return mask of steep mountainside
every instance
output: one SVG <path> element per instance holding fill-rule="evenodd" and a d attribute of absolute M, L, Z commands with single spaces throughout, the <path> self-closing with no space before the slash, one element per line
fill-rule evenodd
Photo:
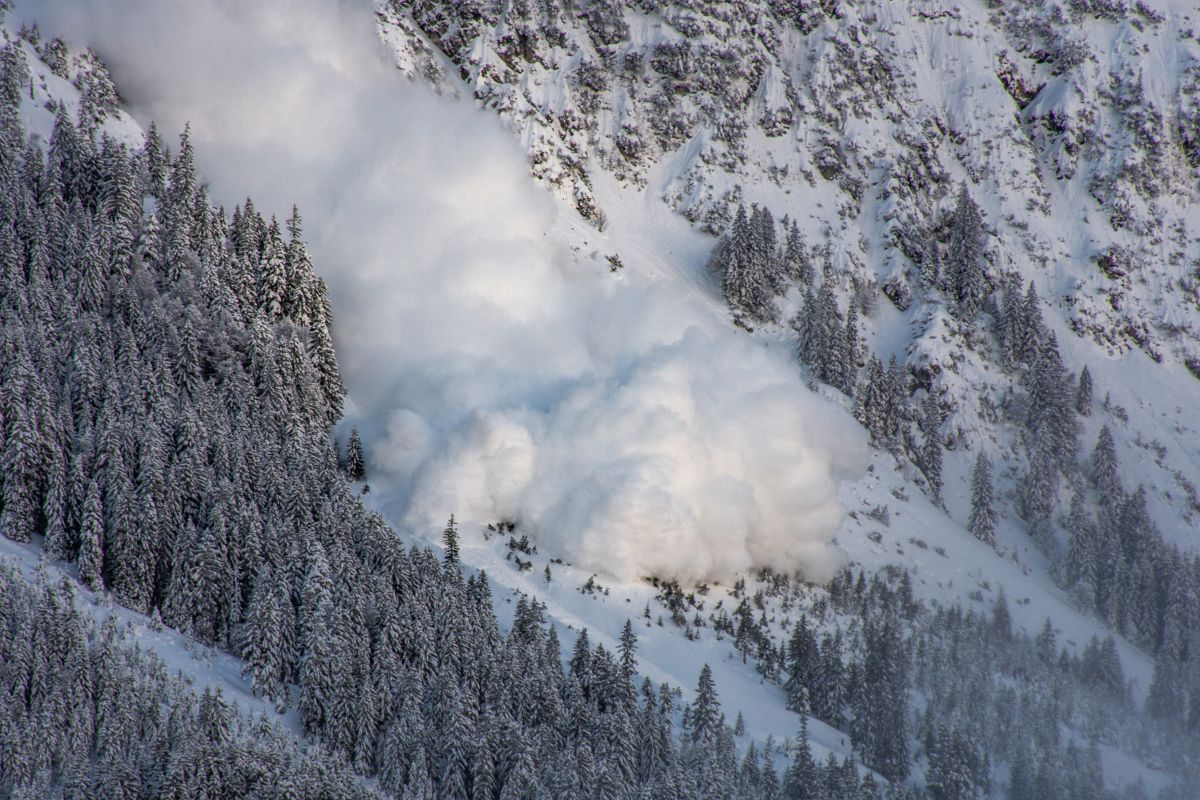
<path fill-rule="evenodd" d="M 506 118 L 525 142 L 534 172 L 598 224 L 605 214 L 590 185 L 598 170 L 653 193 L 694 222 L 715 233 L 728 227 L 736 203 L 755 201 L 798 219 L 813 244 L 830 247 L 844 277 L 915 287 L 932 242 L 941 239 L 958 184 L 965 180 L 987 211 L 991 285 L 1010 269 L 1052 284 L 1072 326 L 1113 351 L 1139 346 L 1154 357 L 1199 358 L 1195 186 L 1200 159 L 1195 98 L 1200 86 L 1200 50 L 1187 4 L 1023 0 L 1011 3 L 865 2 L 510 2 L 422 0 L 383 7 L 380 24 L 403 69 L 455 90 L 466 90 Z"/>
<path fill-rule="evenodd" d="M 456 152 L 451 190 L 487 196 L 486 216 L 533 231 L 542 248 L 442 225 L 438 215 L 469 214 L 406 154 L 375 146 L 398 138 L 371 76 L 325 83 L 324 68 L 367 69 L 328 3 L 195 4 L 197 39 L 130 0 L 169 48 L 182 41 L 237 64 L 277 59 L 301 100 L 244 122 L 270 194 L 314 200 L 312 258 L 297 211 L 282 225 L 249 199 L 229 212 L 213 203 L 187 129 L 174 149 L 127 117 L 101 55 L 119 58 L 135 15 L 83 6 L 100 54 L 7 22 L 0 61 L 0 511 L 0 648 L 0 797 L 253 796 L 778 800 L 1191 799 L 1200 794 L 1200 501 L 1198 219 L 1197 45 L 1185 5 L 1102 2 L 658 2 L 654 0 L 380 0 L 374 22 L 406 77 L 497 112 L 462 115 L 385 83 L 439 139 L 472 143 L 447 121 L 508 125 L 528 153 L 532 175 L 563 202 L 518 190 L 476 152 Z M 385 300 L 337 307 L 337 269 L 356 270 Z M 221 115 L 195 121 L 228 157 L 247 153 Z M 307 73 L 289 26 L 315 26 L 319 67 Z M 152 80 L 133 84 L 170 93 L 185 74 L 159 52 Z M 426 247 L 399 216 L 462 239 L 444 252 Z M 337 140 L 308 150 L 279 131 L 306 125 Z M 672 537 L 697 508 L 710 526 Z M 324 94 L 362 92 L 353 102 L 319 102 Z M 278 93 L 278 75 L 244 77 Z"/>
<path fill-rule="evenodd" d="M 1197 628 L 1199 434 L 1194 417 L 1200 390 L 1200 222 L 1196 95 L 1200 82 L 1197 11 L 1187 3 L 1026 1 L 1007 3 L 873 2 L 419 2 L 379 3 L 379 30 L 404 74 L 493 109 L 526 147 L 532 174 L 598 230 L 594 238 L 634 274 L 682 277 L 681 292 L 698 286 L 728 303 L 733 322 L 770 348 L 795 348 L 806 376 L 858 417 L 882 451 L 869 476 L 842 492 L 853 518 L 837 537 L 853 562 L 872 567 L 900 564 L 914 570 L 919 592 L 934 600 L 985 595 L 998 585 L 1032 605 L 1016 613 L 1031 634 L 1047 616 L 1072 639 L 1096 623 L 1128 639 L 1139 698 L 1196 680 L 1189 644 Z M 654 211 L 660 205 L 720 239 L 706 265 Z M 992 558 L 969 549 L 971 532 L 1004 558 Z M 994 498 L 995 522 L 977 512 L 982 497 Z M 1160 661 L 1154 690 L 1145 655 Z M 1198 694 L 1172 691 L 1172 706 Z M 932 502 L 909 510 L 914 492 Z"/>

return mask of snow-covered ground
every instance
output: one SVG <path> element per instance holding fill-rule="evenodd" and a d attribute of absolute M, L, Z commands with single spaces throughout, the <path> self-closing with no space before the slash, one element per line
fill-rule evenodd
<path fill-rule="evenodd" d="M 381 66 L 368 13 L 329 17 L 325 4 L 299 4 L 308 29 L 287 29 L 274 55 L 286 66 L 262 79 L 227 83 L 220 110 L 199 101 L 214 84 L 185 76 L 211 69 L 213 82 L 258 74 L 254 31 L 279 33 L 273 13 L 206 8 L 217 19 L 169 18 L 128 1 L 57 25 L 81 25 L 132 87 L 135 115 L 177 129 L 190 118 L 214 195 L 231 203 L 248 191 L 283 215 L 293 201 L 309 214 L 311 243 L 332 290 L 351 402 L 348 424 L 361 427 L 371 461 L 369 501 L 407 538 L 434 542 L 451 512 L 464 519 L 462 561 L 491 577 L 501 624 L 508 622 L 518 592 L 542 599 L 568 651 L 579 629 L 612 648 L 626 618 L 635 621 L 642 674 L 690 692 L 703 663 L 711 665 L 727 715 L 745 714 L 748 740 L 794 738 L 801 724 L 781 695 L 708 628 L 692 638 L 666 620 L 644 575 L 672 573 L 713 584 L 706 603 L 717 604 L 752 564 L 827 576 L 840 564 L 909 567 L 923 599 L 988 609 L 1003 589 L 1015 624 L 1035 634 L 1048 618 L 1068 647 L 1077 651 L 1108 630 L 1056 587 L 1050 566 L 1012 512 L 1014 431 L 984 423 L 968 390 L 999 396 L 1008 381 L 960 343 L 925 334 L 933 308 L 920 302 L 903 312 L 882 301 L 866 332 L 876 353 L 960 366 L 943 384 L 955 406 L 955 449 L 946 453 L 944 511 L 929 503 L 909 472 L 881 453 L 868 457 L 844 400 L 806 388 L 786 327 L 747 332 L 735 326 L 705 265 L 713 242 L 665 203 L 697 163 L 696 142 L 665 155 L 637 182 L 622 182 L 603 169 L 590 172 L 592 194 L 608 220 L 602 232 L 532 182 L 520 144 L 497 117 L 451 95 L 434 96 Z M 1199 389 L 1167 339 L 1164 364 L 1128 344 L 1106 345 L 1073 332 L 1093 288 L 1101 211 L 1081 181 L 1042 180 L 1053 151 L 1027 152 L 1007 92 L 993 72 L 976 74 L 981 58 L 991 64 L 1004 43 L 955 19 L 915 24 L 883 2 L 875 26 L 895 32 L 897 52 L 917 52 L 916 91 L 963 139 L 951 171 L 956 181 L 993 165 L 977 197 L 1004 241 L 994 259 L 1038 284 L 1069 370 L 1089 365 L 1098 391 L 1128 416 L 1115 430 L 1125 486 L 1147 485 L 1152 516 L 1168 540 L 1195 551 L 1197 510 L 1186 486 L 1200 483 Z M 851 225 L 842 224 L 844 197 L 817 187 L 709 175 L 715 195 L 744 180 L 748 197 L 800 218 L 812 243 L 831 229 L 876 279 L 885 279 L 897 256 L 886 248 L 888 204 L 875 195 L 887 171 L 873 166 L 864 174 L 877 176 Z M 98 618 L 119 614 L 137 641 L 201 684 L 217 686 L 246 710 L 275 714 L 250 694 L 236 662 L 80 591 L 80 603 Z M 980 446 L 995 452 L 1004 514 L 995 551 L 965 533 L 970 467 Z M 1189 325 L 1195 314 L 1161 270 L 1128 293 L 1136 305 Z M 538 548 L 529 570 L 517 570 L 500 534 L 487 538 L 487 522 L 515 521 Z M 752 132 L 746 144 L 759 166 L 806 153 L 800 132 L 782 142 Z M 1140 703 L 1150 683 L 1152 661 L 1119 638 L 1120 661 Z M 851 121 L 846 134 L 887 163 L 894 129 Z M 849 754 L 848 736 L 810 719 L 816 754 Z M 1072 113 L 1081 99 L 1068 88 L 1047 94 L 1027 114 Z M 146 10 L 160 42 L 143 52 L 128 45 L 143 38 L 119 17 Z M 1150 58 L 1170 63 L 1192 49 L 1156 34 Z M 306 69 L 296 96 L 277 97 L 279 75 Z M 1127 777 L 1138 768 L 1116 750 L 1104 753 L 1109 772 Z M 0 550 L 33 571 L 34 551 L 0 539 Z M 204 46 L 233 22 L 251 31 L 218 49 Z M 1170 211 L 1195 231 L 1196 208 L 1175 196 Z M 74 89 L 50 75 L 34 91 L 69 98 Z M 1098 412 L 1085 422 L 1084 448 L 1112 415 Z M 48 137 L 49 112 L 32 111 L 29 126 Z M 1091 39 L 1122 37 L 1098 22 L 1085 28 Z M 132 140 L 138 128 L 123 115 L 113 132 Z M 864 513 L 884 504 L 891 513 L 886 526 Z M 291 123 L 297 108 L 309 115 L 303 129 Z M 1064 228 L 1062 221 L 1094 218 L 1087 226 Z M 600 592 L 580 591 L 593 575 Z"/>

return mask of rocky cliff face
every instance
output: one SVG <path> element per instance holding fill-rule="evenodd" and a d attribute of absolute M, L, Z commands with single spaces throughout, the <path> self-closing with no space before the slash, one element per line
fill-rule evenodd
<path fill-rule="evenodd" d="M 1185 4 L 1033 0 L 966 4 L 929 0 L 874 2 L 706 2 L 513 0 L 395 0 L 380 8 L 380 25 L 402 68 L 448 89 L 467 91 L 505 118 L 528 148 L 532 172 L 599 226 L 605 216 L 591 185 L 599 171 L 655 193 L 696 225 L 716 233 L 727 227 L 737 202 L 759 202 L 799 220 L 810 244 L 825 248 L 856 286 L 875 283 L 902 306 L 922 293 L 920 270 L 942 236 L 958 183 L 965 182 L 986 211 L 992 287 L 1000 287 L 1007 272 L 1038 283 L 1072 328 L 1113 353 L 1139 347 L 1152 357 L 1200 363 L 1196 184 L 1200 157 L 1200 46 Z"/>

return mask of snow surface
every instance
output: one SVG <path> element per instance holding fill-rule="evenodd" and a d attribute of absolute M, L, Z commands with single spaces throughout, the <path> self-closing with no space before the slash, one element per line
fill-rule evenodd
<path fill-rule="evenodd" d="M 692 142 L 650 167 L 643 182 L 627 183 L 596 169 L 591 184 L 609 224 L 600 233 L 531 184 L 519 145 L 494 116 L 399 81 L 374 43 L 369 9 L 269 2 L 247 9 L 216 1 L 167 10 L 147 0 L 83 4 L 51 1 L 19 4 L 19 10 L 100 50 L 137 117 L 177 130 L 188 119 L 214 196 L 231 205 L 247 192 L 282 216 L 294 200 L 309 215 L 308 236 L 334 295 L 339 352 L 371 461 L 369 500 L 407 537 L 432 539 L 451 511 L 465 519 L 462 560 L 491 576 L 502 624 L 520 592 L 540 597 L 554 623 L 612 645 L 625 619 L 635 619 L 642 673 L 689 690 L 703 663 L 710 663 L 728 715 L 743 711 L 751 739 L 794 737 L 800 721 L 783 707 L 783 696 L 706 629 L 693 641 L 659 615 L 648 573 L 714 580 L 712 604 L 753 564 L 800 565 L 819 578 L 845 560 L 873 569 L 894 563 L 913 569 L 919 597 L 988 608 L 1003 588 L 1016 625 L 1035 633 L 1049 618 L 1069 648 L 1109 631 L 1055 587 L 1049 566 L 1010 512 L 999 527 L 997 551 L 981 545 L 963 531 L 970 464 L 981 446 L 998 458 L 1001 494 L 1012 489 L 1014 432 L 984 424 L 965 386 L 999 398 L 1008 380 L 944 335 L 939 309 L 918 304 L 904 313 L 883 302 L 870 332 L 875 352 L 962 366 L 941 385 L 959 401 L 956 449 L 946 452 L 946 512 L 929 504 L 910 475 L 877 453 L 867 473 L 861 435 L 835 397 L 821 400 L 804 388 L 785 330 L 745 332 L 732 326 L 704 264 L 712 243 L 664 204 L 699 157 L 702 142 Z M 884 3 L 882 24 L 915 53 L 917 86 L 966 139 L 954 177 L 970 177 L 974 152 L 1012 166 L 1012 174 L 976 196 L 1007 239 L 1018 229 L 1001 220 L 1033 219 L 1029 247 L 996 256 L 1038 284 L 1069 369 L 1089 365 L 1098 390 L 1130 417 L 1115 431 L 1125 485 L 1146 484 L 1153 517 L 1170 540 L 1196 549 L 1196 509 L 1185 488 L 1200 481 L 1197 383 L 1172 356 L 1159 365 L 1139 349 L 1108 347 L 1075 335 L 1071 320 L 1091 290 L 1102 215 L 1081 182 L 1041 181 L 1053 154 L 1020 146 L 1008 96 L 991 71 L 979 71 L 1006 43 L 956 32 L 979 24 L 930 17 L 919 26 Z M 231 658 L 210 653 L 196 658 L 182 638 L 135 621 L 140 636 L 169 662 L 260 711 Z M 810 239 L 841 226 L 836 196 L 764 182 L 747 183 L 749 197 L 799 217 Z M 887 202 L 868 194 L 849 258 L 891 269 L 885 251 Z M 517 570 L 486 522 L 515 520 L 539 548 L 530 571 Z M 1078 114 L 1080 88 L 1052 83 L 1026 115 Z M 1164 319 L 1195 319 L 1177 296 L 1145 289 L 1132 298 Z M 1146 654 L 1118 639 L 1123 669 L 1143 698 L 1153 667 Z M 751 134 L 748 147 L 765 164 L 805 139 L 801 129 L 786 143 Z M 868 150 L 887 151 L 891 130 L 852 123 L 846 132 Z M 819 751 L 848 752 L 845 736 L 813 720 L 808 729 Z M 1121 753 L 1104 751 L 1109 775 L 1130 776 L 1140 768 Z M 1098 404 L 1083 437 L 1088 447 L 1108 416 Z M 32 551 L 5 541 L 0 546 L 32 570 Z M 863 512 L 887 504 L 891 523 L 881 526 Z M 1154 57 L 1171 63 L 1173 45 L 1157 36 Z M 1060 220 L 1090 217 L 1097 223 L 1064 230 Z M 1030 196 L 1047 205 L 1045 215 L 1026 215 Z M 777 104 L 778 86 L 768 81 L 760 100 Z M 1171 212 L 1194 221 L 1194 209 L 1181 202 Z M 607 592 L 579 592 L 591 575 Z M 1096 40 L 1113 32 L 1097 23 L 1088 32 Z M 625 268 L 609 273 L 608 255 L 618 255 Z M 738 180 L 712 176 L 717 193 Z M 45 137 L 46 118 L 29 121 Z"/>

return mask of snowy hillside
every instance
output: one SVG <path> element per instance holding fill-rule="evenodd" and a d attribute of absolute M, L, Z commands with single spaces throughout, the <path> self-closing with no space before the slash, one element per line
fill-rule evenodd
<path fill-rule="evenodd" d="M 219 687 L 245 713 L 266 713 L 383 792 L 406 797 L 1008 797 L 1195 797 L 1200 746 L 1200 498 L 1200 272 L 1196 39 L 1186 4 L 858 2 L 394 2 L 351 8 L 317 1 L 239 9 L 217 2 L 175 11 L 131 0 L 105 8 L 58 2 L 18 9 L 96 56 L 12 26 L 2 71 L 12 85 L 20 49 L 31 79 L 9 89 L 26 133 L 50 153 L 43 187 L 38 150 L 4 152 L 44 197 L 62 191 L 72 232 L 50 259 L 54 303 L 36 266 L 7 279 L 5 413 L 4 452 L 25 452 L 24 418 L 54 444 L 5 480 L 0 525 L 27 581 L 41 549 L 68 575 L 112 594 L 139 638 L 197 685 Z M 175 155 L 116 108 L 118 90 L 135 119 L 187 134 Z M 65 319 L 103 320 L 92 346 Z M 0 797 L 34 784 L 0 770 Z M 103 621 L 109 607 L 85 591 L 78 606 Z M 162 511 L 134 521 L 132 500 Z M 70 482 L 58 512 L 55 474 Z"/>
<path fill-rule="evenodd" d="M 506 118 L 528 149 L 535 176 L 545 179 L 590 218 L 608 210 L 591 186 L 603 171 L 662 200 L 712 232 L 725 229 L 737 201 L 756 202 L 799 220 L 812 245 L 835 244 L 837 262 L 849 261 L 849 279 L 914 282 L 930 237 L 939 238 L 959 181 L 966 180 L 987 214 L 992 282 L 1009 269 L 1034 278 L 1071 309 L 1067 320 L 1115 353 L 1139 345 L 1154 357 L 1193 357 L 1196 332 L 1195 224 L 1197 44 L 1188 5 L 1027 1 L 1011 3 L 857 2 L 597 3 L 578 13 L 556 4 L 445 3 L 428 0 L 381 9 L 381 30 L 403 70 L 454 91 L 466 90 Z"/>
<path fill-rule="evenodd" d="M 705 271 L 708 253 L 663 213 L 671 210 L 703 231 L 731 233 L 736 206 L 756 204 L 797 224 L 813 288 L 831 281 L 836 303 L 859 312 L 864 351 L 906 366 L 911 419 L 921 434 L 894 449 L 902 465 L 843 488 L 842 500 L 854 514 L 836 540 L 855 565 L 911 567 L 923 598 L 976 602 L 1002 586 L 1018 624 L 1034 635 L 1048 617 L 1075 647 L 1107 629 L 1077 579 L 1086 511 L 1068 516 L 1074 494 L 1095 516 L 1104 514 L 1069 466 L 1040 511 L 1029 508 L 1039 450 L 1026 421 L 1030 374 L 1007 360 L 1009 312 L 1033 285 L 1044 335 L 1054 334 L 1074 393 L 1086 366 L 1093 393 L 1080 408 L 1077 460 L 1086 466 L 1102 426 L 1112 430 L 1122 486 L 1143 486 L 1152 524 L 1166 542 L 1163 559 L 1187 566 L 1197 550 L 1199 318 L 1195 108 L 1198 46 L 1188 5 L 1113 3 L 738 3 L 453 4 L 434 1 L 380 4 L 379 30 L 403 73 L 450 94 L 471 96 L 499 115 L 527 151 L 532 174 L 596 228 L 586 246 L 616 254 L 632 276 L 676 282 L 682 295 L 701 291 L 724 316 L 719 277 Z M 980 314 L 963 319 L 945 261 L 952 257 L 960 186 L 979 210 L 983 224 Z M 971 471 L 979 454 L 994 461 L 1000 517 L 995 553 L 973 542 L 965 528 L 971 515 Z M 1101 617 L 1135 641 L 1121 650 L 1138 698 L 1145 699 L 1163 634 L 1160 621 L 1137 633 L 1122 612 L 1100 609 Z M 800 278 L 751 323 L 752 336 L 783 360 L 795 344 L 787 324 L 804 306 Z M 931 479 L 922 458 L 931 434 L 946 448 L 937 478 L 946 513 L 924 503 Z M 889 507 L 895 516 L 870 532 L 862 514 Z M 1157 587 L 1130 577 L 1143 596 L 1163 589 L 1164 567 L 1155 567 Z M 933 435 L 925 418 L 926 396 L 937 400 Z M 814 363 L 805 363 L 809 377 L 830 382 Z M 734 303 L 736 319 L 756 316 Z"/>

